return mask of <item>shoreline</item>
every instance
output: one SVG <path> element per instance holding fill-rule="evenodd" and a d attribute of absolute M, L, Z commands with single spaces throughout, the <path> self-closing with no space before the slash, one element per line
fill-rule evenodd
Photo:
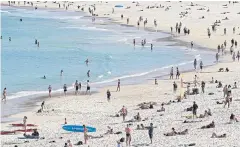
<path fill-rule="evenodd" d="M 10 99 L 10 102 L 15 101 L 13 103 L 17 104 L 26 105 L 23 103 L 26 103 L 30 101 L 33 105 L 32 107 L 26 110 L 22 110 L 21 112 L 11 113 L 13 114 L 8 114 L 1 118 L 6 120 L 0 123 L 7 123 L 9 122 L 8 118 L 19 113 L 23 113 L 27 111 L 34 110 L 37 106 L 34 104 L 39 103 L 43 101 L 48 99 L 48 93 L 49 92 L 45 91 L 43 92 L 47 94 L 34 94 L 26 96 L 18 97 L 18 98 Z M 171 33 L 162 31 L 163 30 L 158 30 L 156 31 L 165 34 L 170 35 L 172 35 L 168 37 L 158 38 L 153 39 L 159 42 L 174 42 L 174 44 L 172 45 L 165 45 L 168 46 L 176 46 L 189 48 L 188 43 L 189 42 L 184 41 L 173 36 Z M 125 84 L 126 86 L 144 84 L 150 80 L 152 80 L 155 78 L 161 80 L 168 76 L 170 74 L 162 74 L 164 75 L 155 76 L 151 78 L 147 78 L 147 79 L 141 82 L 130 84 Z M 132 25 L 126 25 L 119 22 L 118 22 L 110 17 L 96 17 L 99 18 L 105 18 L 109 20 L 109 23 L 104 23 L 105 25 L 114 24 L 121 26 L 128 27 L 132 27 L 136 28 L 136 26 Z M 60 97 L 64 94 L 62 93 L 64 92 L 60 91 L 62 89 L 57 89 L 52 93 L 52 97 Z M 113 81 L 109 83 L 108 81 L 109 85 L 101 86 L 97 88 L 98 90 L 92 92 L 94 93 L 98 93 L 102 89 L 106 87 L 110 87 L 113 86 Z M 193 49 L 201 50 L 212 51 L 211 49 L 199 46 L 197 46 Z M 50 10 L 65 11 L 67 10 L 52 8 L 44 8 L 40 7 L 41 10 Z M 31 8 L 31 6 L 10 6 L 2 4 L 4 5 L 4 6 L 16 8 Z M 69 87 L 69 93 L 72 93 L 68 96 L 74 96 L 74 87 Z M 195 70 L 191 69 L 187 69 L 180 72 L 183 74 L 184 73 L 192 72 Z M 147 27 L 142 31 L 153 32 L 157 32 L 152 29 Z M 84 17 L 92 17 L 86 12 L 80 11 L 80 12 L 84 13 Z M 213 66 L 215 65 L 213 62 L 212 64 L 207 66 Z M 18 99 L 20 99 L 25 102 L 18 102 L 21 100 Z M 132 77 L 133 79 L 137 77 Z M 78 11 L 74 11 L 74 12 L 78 12 Z M 100 83 L 103 82 L 102 80 Z M 113 78 L 116 79 L 116 78 L 117 77 Z M 111 79 L 106 80 L 107 81 Z"/>

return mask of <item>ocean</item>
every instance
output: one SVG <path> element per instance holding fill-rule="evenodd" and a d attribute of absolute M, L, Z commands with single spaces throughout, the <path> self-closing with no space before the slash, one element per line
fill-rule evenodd
<path fill-rule="evenodd" d="M 214 59 L 215 53 L 209 50 L 202 50 L 192 49 L 182 46 L 167 46 L 173 42 L 157 42 L 157 38 L 162 38 L 169 37 L 169 34 L 159 32 L 139 30 L 137 28 L 125 26 L 114 23 L 108 18 L 96 18 L 95 22 L 83 12 L 65 11 L 42 9 L 34 10 L 32 9 L 1 6 L 1 34 L 3 38 L 1 40 L 1 91 L 6 86 L 8 95 L 6 99 L 16 100 L 21 101 L 22 98 L 28 96 L 47 95 L 48 86 L 51 85 L 55 92 L 62 91 L 63 84 L 67 84 L 70 89 L 76 80 L 85 85 L 87 80 L 90 80 L 91 86 L 95 88 L 108 85 L 116 85 L 118 79 L 121 79 L 122 85 L 127 84 L 137 84 L 156 77 L 168 74 L 171 67 L 179 66 L 180 72 L 192 69 L 194 57 L 201 61 L 202 59 L 205 66 L 214 64 Z M 141 41 L 146 38 L 147 43 L 145 47 L 141 47 Z M 136 47 L 132 45 L 133 39 L 136 39 Z M 86 58 L 90 61 L 87 67 L 85 63 Z M 90 70 L 90 78 L 87 77 L 87 70 Z M 35 43 L 36 38 L 39 42 L 39 48 Z M 153 45 L 153 50 L 151 53 L 150 46 L 151 42 Z M 63 70 L 63 76 L 60 76 L 60 70 Z M 45 75 L 47 79 L 41 79 Z M 11 36 L 11 41 L 8 40 Z"/>

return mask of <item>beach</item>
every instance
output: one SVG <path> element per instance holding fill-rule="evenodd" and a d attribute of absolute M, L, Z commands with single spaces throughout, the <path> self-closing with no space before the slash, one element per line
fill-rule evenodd
<path fill-rule="evenodd" d="M 227 40 L 226 55 L 219 53 L 220 57 L 220 61 L 209 66 L 204 66 L 202 72 L 199 68 L 199 61 L 197 65 L 197 70 L 194 70 L 192 61 L 191 63 L 192 67 L 189 72 L 181 73 L 180 79 L 175 79 L 175 66 L 174 69 L 174 80 L 169 80 L 169 74 L 157 79 L 158 85 L 153 84 L 156 76 L 149 76 L 146 82 L 138 84 L 127 84 L 121 83 L 121 91 L 116 93 L 117 85 L 117 81 L 113 82 L 112 86 L 105 86 L 97 89 L 97 92 L 90 95 L 73 95 L 74 91 L 69 91 L 66 97 L 62 94 L 51 98 L 45 98 L 45 107 L 42 113 L 36 113 L 39 109 L 41 104 L 41 100 L 35 104 L 30 104 L 35 106 L 28 111 L 11 115 L 10 118 L 19 118 L 20 120 L 10 123 L 22 123 L 23 116 L 28 116 L 27 123 L 37 124 L 40 136 L 45 138 L 39 140 L 17 139 L 18 137 L 22 137 L 23 133 L 12 135 L 1 135 L 1 142 L 2 146 L 64 146 L 68 139 L 74 144 L 79 141 L 83 141 L 83 133 L 73 133 L 62 130 L 65 117 L 67 120 L 67 124 L 74 124 L 92 126 L 98 130 L 94 133 L 87 133 L 91 135 L 96 136 L 106 133 L 108 125 L 112 128 L 114 132 L 123 132 L 119 134 L 107 134 L 102 137 L 88 140 L 88 144 L 83 146 L 117 146 L 117 142 L 120 138 L 125 137 L 125 129 L 128 123 L 122 121 L 122 117 L 110 117 L 116 114 L 124 106 L 129 110 L 125 120 L 130 120 L 139 112 L 144 121 L 130 122 L 132 141 L 131 146 L 152 146 L 156 147 L 163 146 L 182 146 L 192 144 L 199 147 L 210 146 L 230 146 L 240 146 L 238 139 L 240 128 L 239 122 L 228 124 L 231 113 L 235 114 L 236 118 L 240 119 L 240 106 L 239 101 L 240 92 L 239 88 L 240 68 L 238 60 L 234 62 L 229 51 L 232 37 L 236 42 L 240 40 L 239 20 L 240 14 L 237 14 L 240 7 L 240 3 L 230 4 L 227 2 L 197 2 L 198 6 L 190 6 L 192 2 L 139 2 L 139 4 L 130 2 L 73 2 L 67 9 L 78 11 L 77 5 L 80 5 L 80 9 L 84 7 L 86 14 L 89 6 L 95 4 L 96 10 L 93 12 L 100 17 L 106 17 L 111 18 L 114 22 L 126 25 L 126 18 L 129 18 L 129 25 L 133 25 L 137 28 L 137 23 L 139 16 L 143 16 L 143 21 L 147 17 L 148 22 L 145 28 L 153 31 L 158 30 L 170 34 L 170 26 L 174 27 L 172 35 L 177 44 L 183 42 L 189 49 L 191 40 L 196 47 L 212 49 L 212 51 L 217 52 L 217 46 Z M 223 96 L 223 87 L 217 89 L 218 82 L 210 83 L 213 76 L 214 80 L 222 81 L 223 86 L 228 85 L 233 86 L 235 81 L 238 88 L 232 90 L 232 100 L 230 108 L 223 108 L 224 104 L 217 104 L 217 101 L 221 102 L 226 99 Z M 188 95 L 179 102 L 175 99 L 182 94 L 182 91 L 186 91 L 188 82 L 194 82 L 194 75 L 197 75 L 198 87 L 201 94 L 193 95 Z M 193 105 L 194 100 L 198 106 L 197 115 L 203 114 L 205 110 L 211 109 L 212 115 L 204 118 L 188 118 L 193 115 L 191 111 L 183 111 Z M 153 142 L 151 145 L 148 136 L 148 130 L 136 130 L 137 125 L 144 124 L 144 126 L 149 126 L 151 122 L 155 127 L 153 131 Z M 185 26 L 191 30 L 189 35 L 179 34 L 175 33 L 175 23 L 181 21 L 184 28 Z M 221 25 L 217 27 L 217 32 L 212 34 L 210 39 L 207 35 L 207 28 L 217 20 L 221 20 Z M 171 127 L 180 132 L 188 128 L 188 134 L 184 135 L 164 136 L 163 134 L 171 131 Z M 45 3 L 42 2 L 33 4 L 40 8 L 47 8 L 57 9 L 58 5 L 51 2 Z M 154 102 L 153 109 L 140 109 L 137 105 L 144 102 Z M 1 123 L 1 130 L 13 130 L 15 127 L 9 127 L 9 123 Z M 215 128 L 203 129 L 199 128 L 212 122 L 215 121 Z M 217 134 L 227 134 L 226 138 L 211 138 L 213 132 Z M 183 18 L 179 18 L 179 13 L 189 8 L 191 8 Z M 206 82 L 205 93 L 201 93 L 201 81 Z M 111 99 L 108 103 L 106 93 L 109 88 L 111 95 Z M 152 8 L 146 9 L 147 6 L 158 6 L 161 4 L 165 8 Z M 156 111 L 160 109 L 163 102 L 168 104 L 164 105 L 165 111 L 161 112 Z M 176 92 L 173 92 L 173 82 L 177 83 L 178 87 Z M 154 27 L 153 19 L 157 19 L 157 27 Z M 125 6 L 122 8 L 114 8 L 117 4 Z M 19 5 L 16 2 L 15 6 L 25 6 L 22 1 Z M 239 51 L 239 46 L 234 47 L 234 52 Z M 223 32 L 224 27 L 228 30 L 226 36 Z M 183 123 L 185 120 L 197 122 L 191 123 Z M 228 4 L 227 8 L 221 8 L 224 4 Z M 237 27 L 235 33 L 232 32 L 233 27 Z M 143 30 L 142 21 L 139 29 Z M 211 55 L 215 61 L 215 53 Z M 220 68 L 223 68 L 223 72 L 218 72 Z M 204 15 L 205 19 L 198 19 Z M 176 102 L 172 103 L 167 103 L 171 100 Z M 204 7 L 205 10 L 196 10 Z M 223 21 L 226 16 L 229 20 Z M 168 5 L 169 10 L 164 11 Z M 229 72 L 224 71 L 229 67 Z M 85 87 L 81 90 L 85 93 Z M 231 13 L 221 14 L 228 11 Z M 23 141 L 29 140 L 28 144 Z M 194 88 L 193 83 L 190 88 Z M 122 146 L 126 146 L 123 141 Z M 126 9 L 129 5 L 131 8 Z M 209 7 L 210 11 L 206 12 Z M 171 72 L 169 68 L 167 72 Z"/>

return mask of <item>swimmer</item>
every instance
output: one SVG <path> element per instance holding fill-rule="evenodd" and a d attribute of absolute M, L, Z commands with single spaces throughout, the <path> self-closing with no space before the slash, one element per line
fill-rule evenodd
<path fill-rule="evenodd" d="M 37 45 L 39 48 L 40 45 L 38 41 Z"/>
<path fill-rule="evenodd" d="M 9 42 L 11 42 L 11 37 L 9 37 Z"/>
<path fill-rule="evenodd" d="M 133 40 L 133 46 L 134 44 L 134 47 L 136 42 L 134 38 Z"/>
<path fill-rule="evenodd" d="M 60 75 L 61 77 L 63 74 L 63 70 L 61 70 Z"/>
<path fill-rule="evenodd" d="M 88 58 L 85 62 L 88 67 L 88 65 L 89 61 Z"/>
<path fill-rule="evenodd" d="M 37 46 L 37 39 L 35 39 L 35 43 Z"/>
<path fill-rule="evenodd" d="M 1 38 L 2 40 L 2 35 Z"/>
<path fill-rule="evenodd" d="M 151 52 L 153 49 L 153 44 L 151 44 Z"/>
<path fill-rule="evenodd" d="M 87 75 L 89 78 L 90 76 L 90 70 L 88 70 Z"/>
<path fill-rule="evenodd" d="M 46 78 L 45 74 L 42 78 L 42 79 L 46 79 Z"/>
<path fill-rule="evenodd" d="M 50 84 L 48 88 L 49 92 L 49 98 L 51 98 L 51 94 L 52 88 Z"/>
<path fill-rule="evenodd" d="M 22 18 L 21 17 L 20 22 L 22 22 Z"/>
<path fill-rule="evenodd" d="M 6 102 L 6 94 L 7 96 L 6 86 L 3 91 L 3 96 L 2 100 L 5 100 Z"/>

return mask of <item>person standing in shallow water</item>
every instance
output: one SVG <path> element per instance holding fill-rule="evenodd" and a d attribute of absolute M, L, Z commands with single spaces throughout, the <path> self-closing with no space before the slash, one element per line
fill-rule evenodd
<path fill-rule="evenodd" d="M 201 60 L 200 64 L 200 68 L 202 72 L 203 65 L 203 62 Z"/>
<path fill-rule="evenodd" d="M 170 79 L 173 79 L 173 68 L 172 66 L 170 73 Z"/>
<path fill-rule="evenodd" d="M 63 88 L 64 92 L 65 97 L 66 96 L 67 90 L 67 86 L 68 85 L 64 84 Z"/>
<path fill-rule="evenodd" d="M 5 100 L 6 102 L 6 99 L 7 91 L 6 86 L 3 91 L 3 96 L 2 101 Z"/>
<path fill-rule="evenodd" d="M 49 98 L 51 98 L 51 94 L 52 88 L 50 84 L 48 88 L 49 92 Z"/>
<path fill-rule="evenodd" d="M 151 52 L 153 49 L 153 44 L 151 44 Z"/>
<path fill-rule="evenodd" d="M 179 79 L 180 73 L 178 67 L 176 67 L 176 79 Z"/>
<path fill-rule="evenodd" d="M 196 71 L 197 62 L 196 57 L 194 60 L 194 68 Z"/>
<path fill-rule="evenodd" d="M 120 79 L 118 79 L 117 92 L 119 91 L 120 93 Z"/>

